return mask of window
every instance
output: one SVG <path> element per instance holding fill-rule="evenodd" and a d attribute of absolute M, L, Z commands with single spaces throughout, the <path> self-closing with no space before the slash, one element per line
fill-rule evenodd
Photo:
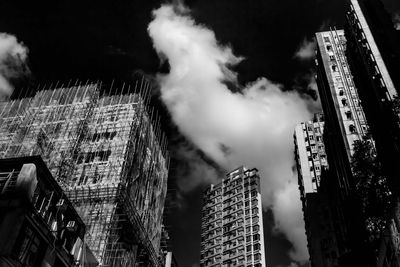
<path fill-rule="evenodd" d="M 260 240 L 260 235 L 258 234 L 254 234 L 253 237 L 254 241 L 256 241 Z"/>
<path fill-rule="evenodd" d="M 260 248 L 260 244 L 254 244 L 253 248 L 254 248 L 255 251 L 260 250 L 261 246 Z"/>
<path fill-rule="evenodd" d="M 352 133 L 356 133 L 356 129 L 354 125 L 351 124 L 349 127 L 349 131 Z"/>
<path fill-rule="evenodd" d="M 347 102 L 346 98 L 342 98 L 342 100 L 341 101 L 343 106 L 347 106 Z"/>
<path fill-rule="evenodd" d="M 351 113 L 351 111 L 347 111 L 345 112 L 346 118 L 350 120 L 352 118 Z"/>
<path fill-rule="evenodd" d="M 252 209 L 252 213 L 255 214 L 259 213 L 258 212 L 258 208 L 256 207 Z"/>
<path fill-rule="evenodd" d="M 329 43 L 330 43 L 330 41 L 329 37 L 324 37 L 324 42 Z"/>
<path fill-rule="evenodd" d="M 28 267 L 35 266 L 38 261 L 38 257 L 40 244 L 40 239 L 35 234 L 30 227 L 26 226 L 25 230 L 20 232 L 22 233 L 21 234 L 14 248 L 15 251 L 18 256 L 19 262 L 21 262 L 23 265 Z"/>
<path fill-rule="evenodd" d="M 253 219 L 253 223 L 257 223 L 259 220 L 258 216 L 254 216 Z"/>

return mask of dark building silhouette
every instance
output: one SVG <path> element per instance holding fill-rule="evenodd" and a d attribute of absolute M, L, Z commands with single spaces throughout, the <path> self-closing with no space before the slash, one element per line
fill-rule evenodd
<path fill-rule="evenodd" d="M 354 142 L 363 140 L 368 135 L 368 126 L 353 79 L 346 56 L 347 43 L 343 30 L 333 30 L 316 34 L 317 46 L 317 83 L 325 120 L 323 137 L 327 155 L 329 170 L 321 178 L 321 199 L 330 200 L 327 204 L 330 208 L 329 215 L 334 227 L 335 237 L 332 241 L 336 243 L 334 247 L 338 254 L 337 265 L 342 266 L 373 266 L 374 260 L 372 253 L 368 253 L 370 250 L 361 210 L 361 204 L 356 192 L 356 183 L 353 176 L 351 165 L 352 157 L 354 153 Z"/>
<path fill-rule="evenodd" d="M 317 44 L 317 83 L 325 118 L 324 133 L 323 137 L 327 155 L 329 168 L 322 175 L 318 183 L 317 194 L 310 203 L 318 203 L 309 209 L 304 209 L 304 214 L 318 219 L 318 210 L 325 201 L 329 211 L 327 215 L 333 224 L 335 235 L 332 239 L 338 255 L 338 266 L 399 266 L 399 195 L 400 179 L 397 167 L 400 162 L 399 144 L 400 130 L 398 89 L 400 85 L 400 45 L 398 35 L 388 14 L 379 0 L 350 0 L 345 31 L 333 29 L 316 34 Z M 376 180 L 387 181 L 393 196 L 393 207 L 387 209 L 394 211 L 389 214 L 385 211 L 382 219 L 388 225 L 381 231 L 373 232 L 370 227 L 376 227 L 370 220 L 371 216 L 366 209 L 366 199 L 361 188 L 364 184 L 354 169 L 355 144 L 369 143 L 383 171 L 383 177 L 377 172 L 371 179 Z M 318 256 L 311 256 L 312 266 L 331 266 L 322 262 L 330 255 L 325 255 L 321 249 L 314 253 L 311 246 L 318 247 L 316 240 L 323 238 L 327 234 L 320 231 L 321 225 L 314 223 L 314 227 L 308 227 L 310 253 Z M 381 246 L 377 246 L 378 239 L 381 238 Z M 377 191 L 371 195 L 379 197 Z M 376 238 L 371 233 L 378 233 Z"/>
<path fill-rule="evenodd" d="M 348 40 L 348 45 L 347 54 L 357 87 L 360 88 L 359 92 L 362 102 L 363 107 L 366 113 L 373 137 L 376 143 L 376 147 L 393 192 L 398 192 L 400 187 L 400 182 L 398 168 L 400 161 L 400 126 L 398 102 L 398 91 L 400 87 L 400 43 L 395 29 L 381 2 L 377 0 L 362 0 L 358 1 L 352 0 L 347 15 L 347 20 L 345 33 Z"/>
<path fill-rule="evenodd" d="M 53 177 L 40 157 L 35 157 L 29 157 L 0 160 L 0 266 L 4 267 L 33 266 L 58 266 L 63 267 L 82 266 L 93 267 L 99 265 L 85 242 L 84 238 L 86 229 L 84 224 L 75 209 Z"/>
<path fill-rule="evenodd" d="M 354 76 L 354 80 L 359 90 L 360 97 L 370 126 L 370 133 L 375 141 L 378 158 L 382 165 L 384 174 L 387 178 L 393 197 L 392 213 L 387 216 L 387 228 L 383 237 L 377 266 L 400 266 L 399 247 L 399 235 L 400 223 L 399 219 L 400 173 L 398 167 L 400 163 L 400 123 L 399 110 L 400 104 L 398 95 L 400 88 L 400 44 L 399 31 L 396 31 L 389 15 L 380 0 L 351 0 L 346 17 L 345 33 L 348 40 L 347 54 Z"/>
<path fill-rule="evenodd" d="M 297 165 L 298 180 L 307 237 L 311 266 L 320 266 L 331 267 L 338 266 L 339 258 L 342 252 L 339 247 L 339 243 L 335 234 L 335 219 L 332 215 L 332 207 L 324 183 L 321 184 L 321 177 L 325 175 L 328 169 L 327 157 L 323 140 L 324 126 L 323 114 L 315 114 L 313 121 L 304 122 L 296 126 L 294 135 L 295 151 L 295 157 Z"/>

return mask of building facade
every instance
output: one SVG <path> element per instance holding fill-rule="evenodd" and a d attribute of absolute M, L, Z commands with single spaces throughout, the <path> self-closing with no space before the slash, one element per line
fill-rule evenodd
<path fill-rule="evenodd" d="M 88 228 L 86 240 L 101 266 L 160 266 L 164 264 L 159 251 L 164 202 L 166 193 L 169 160 L 166 148 L 166 140 L 157 124 L 158 120 L 146 106 L 150 85 L 143 79 L 132 88 L 112 89 L 115 93 L 107 95 L 101 83 L 78 84 L 39 90 L 34 96 L 0 103 L 0 158 L 7 158 L 34 155 L 41 155 L 53 175 L 61 185 Z"/>
<path fill-rule="evenodd" d="M 87 267 L 94 267 L 99 265 L 85 241 L 86 227 L 71 203 L 53 177 L 40 157 L 29 157 L 0 160 L 0 266 L 8 267 L 29 266 L 59 266 L 72 267 L 76 266 Z"/>
<path fill-rule="evenodd" d="M 205 190 L 203 201 L 202 220 L 201 253 L 200 266 L 250 266 L 257 267 L 266 266 L 262 210 L 260 183 L 260 179 L 257 169 L 249 169 L 241 167 L 227 174 L 220 184 L 212 185 Z"/>
<path fill-rule="evenodd" d="M 377 0 L 350 0 L 346 17 L 345 31 L 348 42 L 347 55 L 349 59 L 350 65 L 355 77 L 355 82 L 358 88 L 362 88 L 359 92 L 366 115 L 371 129 L 371 133 L 375 141 L 378 157 L 392 193 L 393 199 L 393 212 L 389 217 L 386 232 L 383 238 L 379 257 L 378 266 L 400 266 L 399 248 L 400 216 L 400 182 L 398 168 L 400 161 L 400 127 L 399 110 L 400 68 L 400 34 L 394 28 L 390 15 L 386 11 L 381 1 Z"/>
<path fill-rule="evenodd" d="M 322 114 L 315 114 L 313 120 L 308 122 L 303 122 L 295 127 L 294 139 L 295 147 L 295 151 L 298 167 L 297 167 L 299 179 L 299 183 L 301 198 L 304 199 L 306 194 L 318 192 L 318 188 L 320 187 L 321 177 L 322 171 L 328 167 L 327 159 L 323 139 L 324 119 Z"/>
<path fill-rule="evenodd" d="M 384 9 L 383 4 L 378 0 L 351 0 L 347 14 L 346 26 L 345 30 L 348 41 L 348 46 L 347 53 L 352 70 L 354 74 L 357 87 L 363 89 L 359 91 L 363 106 L 366 113 L 379 156 L 389 180 L 392 190 L 395 194 L 400 191 L 400 185 L 397 167 L 400 161 L 400 128 L 398 92 L 400 87 L 400 44 L 399 35 L 394 28 L 389 16 Z"/>
<path fill-rule="evenodd" d="M 346 56 L 347 42 L 343 30 L 332 30 L 316 33 L 317 47 L 317 83 L 325 119 L 323 138 L 326 150 L 329 167 L 328 171 L 321 179 L 321 186 L 323 190 L 323 194 L 330 202 L 330 214 L 334 225 L 335 239 L 338 255 L 338 266 L 371 266 L 374 261 L 373 257 L 369 258 L 372 253 L 366 253 L 370 248 L 367 242 L 365 224 L 362 218 L 362 212 L 361 203 L 356 191 L 356 182 L 353 176 L 351 164 L 354 153 L 354 145 L 356 141 L 362 141 L 369 136 L 369 129 L 349 64 Z"/>
<path fill-rule="evenodd" d="M 315 114 L 313 121 L 303 122 L 296 126 L 294 136 L 296 165 L 297 165 L 298 180 L 304 218 L 310 261 L 312 267 L 331 267 L 338 266 L 338 261 L 339 251 L 336 236 L 334 233 L 334 220 L 331 205 L 325 190 L 321 184 L 321 177 L 327 174 L 328 168 L 327 157 L 323 140 L 324 124 L 324 119 L 322 114 Z"/>

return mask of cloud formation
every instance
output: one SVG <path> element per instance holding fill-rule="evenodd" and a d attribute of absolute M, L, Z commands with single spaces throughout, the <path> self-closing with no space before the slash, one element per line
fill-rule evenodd
<path fill-rule="evenodd" d="M 161 86 L 161 96 L 180 132 L 210 158 L 227 171 L 242 165 L 259 168 L 262 179 L 262 194 L 264 207 L 273 209 L 277 230 L 282 232 L 293 245 L 290 255 L 294 260 L 301 262 L 308 260 L 308 254 L 296 174 L 292 170 L 294 164 L 292 135 L 296 124 L 311 117 L 307 108 L 307 102 L 298 93 L 291 91 L 284 91 L 281 85 L 273 83 L 266 78 L 260 78 L 256 81 L 243 87 L 240 93 L 232 93 L 226 84 L 237 84 L 236 74 L 229 68 L 243 59 L 234 55 L 231 48 L 218 43 L 213 31 L 195 22 L 189 15 L 187 9 L 175 8 L 171 5 L 164 5 L 153 11 L 154 18 L 147 28 L 155 49 L 162 60 L 168 60 L 170 67 L 169 74 L 158 74 L 158 80 Z M 205 172 L 199 184 L 212 180 Z"/>
<path fill-rule="evenodd" d="M 298 49 L 295 53 L 294 57 L 300 60 L 310 60 L 314 58 L 315 56 L 316 42 L 315 38 L 309 40 L 306 38 L 305 38 Z"/>
<path fill-rule="evenodd" d="M 203 158 L 201 156 L 198 150 L 190 143 L 182 141 L 174 145 L 172 153 L 174 154 L 174 158 L 180 162 L 178 170 L 176 170 L 175 177 L 177 178 L 178 184 L 177 184 L 180 190 L 185 193 L 190 191 L 200 186 L 218 183 L 219 179 L 223 174 L 218 170 L 212 166 Z"/>
<path fill-rule="evenodd" d="M 5 33 L 0 33 L 0 99 L 11 96 L 14 89 L 10 82 L 11 79 L 19 78 L 18 77 L 20 74 L 26 72 L 30 72 L 26 65 L 28 50 L 22 43 L 18 42 L 16 37 L 12 35 Z"/>
<path fill-rule="evenodd" d="M 400 13 L 397 13 L 393 15 L 393 20 L 394 26 L 396 30 L 400 30 Z"/>

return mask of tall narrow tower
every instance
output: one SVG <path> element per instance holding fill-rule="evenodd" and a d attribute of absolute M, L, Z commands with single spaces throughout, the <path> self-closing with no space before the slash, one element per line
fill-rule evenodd
<path fill-rule="evenodd" d="M 348 41 L 347 55 L 355 78 L 355 82 L 358 88 L 362 102 L 376 146 L 378 158 L 382 166 L 382 170 L 387 180 L 392 193 L 392 212 L 380 250 L 378 266 L 400 266 L 400 248 L 399 244 L 400 230 L 400 183 L 398 167 L 400 162 L 400 101 L 399 97 L 400 87 L 400 34 L 395 29 L 390 16 L 380 0 L 349 0 L 349 6 L 346 16 L 345 34 Z"/>
<path fill-rule="evenodd" d="M 220 184 L 216 185 L 212 185 L 204 191 L 202 222 L 201 253 L 201 259 L 200 266 L 244 266 L 265 267 L 266 265 L 263 226 L 260 181 L 257 169 L 249 169 L 241 167 L 227 174 Z"/>
<path fill-rule="evenodd" d="M 324 119 L 322 114 L 315 114 L 313 121 L 303 122 L 296 126 L 294 135 L 295 151 L 295 155 L 297 166 L 298 180 L 301 198 L 310 258 L 311 266 L 318 267 L 333 267 L 339 265 L 339 258 L 341 254 L 339 240 L 334 231 L 335 225 L 331 202 L 329 200 L 329 196 L 326 191 L 326 175 L 328 171 L 328 166 L 327 157 L 323 140 L 324 126 Z"/>
<path fill-rule="evenodd" d="M 400 199 L 400 179 L 398 179 L 398 166 L 400 162 L 400 101 L 398 96 L 400 89 L 400 38 L 382 4 L 379 0 L 351 0 L 347 14 L 346 31 L 346 37 L 348 41 L 348 47 L 347 52 L 351 68 L 354 73 L 355 79 L 360 95 L 376 145 L 377 152 L 390 185 L 393 193 Z"/>
<path fill-rule="evenodd" d="M 340 266 L 366 266 L 373 261 L 362 255 L 366 253 L 367 249 L 365 223 L 362 217 L 362 210 L 356 187 L 357 182 L 354 178 L 351 165 L 352 158 L 355 152 L 354 145 L 357 141 L 362 141 L 368 134 L 368 125 L 346 56 L 347 42 L 343 30 L 333 30 L 329 31 L 316 33 L 317 47 L 317 83 L 325 119 L 324 130 L 324 139 L 329 167 L 329 172 L 326 176 L 321 178 L 321 183 L 326 185 L 326 193 L 331 204 L 337 242 L 339 262 Z M 367 253 L 369 257 L 371 253 Z"/>

